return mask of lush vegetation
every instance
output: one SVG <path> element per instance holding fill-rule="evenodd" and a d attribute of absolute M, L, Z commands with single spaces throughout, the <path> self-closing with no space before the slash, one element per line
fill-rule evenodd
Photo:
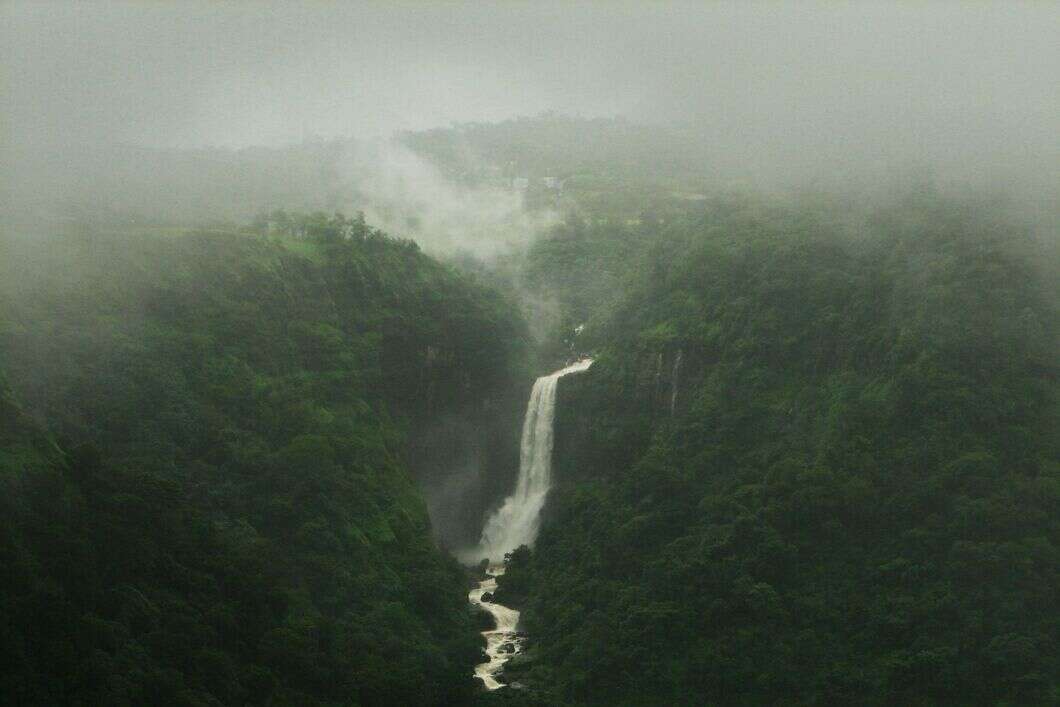
<path fill-rule="evenodd" d="M 3 237 L 0 332 L 0 482 L 1 486 L 0 693 L 13 704 L 130 705 L 297 705 L 462 704 L 474 698 L 473 668 L 481 647 L 468 613 L 464 571 L 434 545 L 424 502 L 409 471 L 409 444 L 424 421 L 457 410 L 484 418 L 499 415 L 490 393 L 523 381 L 524 328 L 510 301 L 422 255 L 414 244 L 389 238 L 356 218 L 278 214 L 275 233 L 120 234 L 85 229 L 64 236 Z"/>
<path fill-rule="evenodd" d="M 1054 704 L 1060 702 L 1060 422 L 1058 402 L 1056 267 L 1000 203 L 943 198 L 927 187 L 885 208 L 859 209 L 828 203 L 720 199 L 648 237 L 621 222 L 562 229 L 531 252 L 530 269 L 540 286 L 563 294 L 570 321 L 590 321 L 575 346 L 597 350 L 594 368 L 559 385 L 555 463 L 562 486 L 553 492 L 538 547 L 514 554 L 497 597 L 521 607 L 534 647 L 508 671 L 556 703 L 664 705 L 741 704 Z M 585 267 L 581 286 L 572 270 Z"/>
<path fill-rule="evenodd" d="M 681 130 L 656 131 L 619 120 L 584 121 L 550 116 L 405 135 L 406 144 L 464 184 L 504 186 L 516 175 L 538 179 L 526 192 L 529 208 L 557 209 L 564 216 L 547 237 L 486 264 L 468 256 L 451 268 L 368 226 L 363 217 L 272 211 L 241 231 L 94 227 L 46 237 L 0 237 L 0 624 L 0 693 L 24 704 L 343 705 L 1060 704 L 1060 328 L 1056 239 L 1041 244 L 1000 202 L 943 197 L 927 185 L 881 207 L 838 198 L 719 196 L 705 147 Z M 593 352 L 594 367 L 559 384 L 554 465 L 557 481 L 536 549 L 513 552 L 496 598 L 522 610 L 531 645 L 506 673 L 529 688 L 483 694 L 471 677 L 481 646 L 465 597 L 468 576 L 437 545 L 473 542 L 485 510 L 508 490 L 517 464 L 519 423 L 534 368 L 520 306 L 534 321 L 541 360 L 557 365 L 570 355 Z"/>
<path fill-rule="evenodd" d="M 471 123 L 403 135 L 403 143 L 436 165 L 454 181 L 471 185 L 510 184 L 511 178 L 527 178 L 526 203 L 529 208 L 587 209 L 625 220 L 639 219 L 644 213 L 659 217 L 685 210 L 690 203 L 704 198 L 704 191 L 732 178 L 731 173 L 743 174 L 743 169 L 728 169 L 728 178 L 720 176 L 720 159 L 696 130 L 672 126 L 650 126 L 621 119 L 583 119 L 548 113 L 493 123 Z M 556 178 L 552 188 L 543 186 L 541 178 Z"/>

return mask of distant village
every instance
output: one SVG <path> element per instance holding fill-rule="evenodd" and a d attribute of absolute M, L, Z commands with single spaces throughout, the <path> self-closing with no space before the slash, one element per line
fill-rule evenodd
<path fill-rule="evenodd" d="M 504 181 L 505 185 L 516 191 L 524 191 L 529 189 L 533 186 L 549 190 L 561 191 L 566 180 L 551 176 L 539 177 L 541 178 L 519 177 L 506 178 Z"/>
<path fill-rule="evenodd" d="M 519 175 L 519 168 L 512 162 L 505 166 L 491 165 L 475 170 L 467 170 L 451 175 L 460 181 L 508 189 L 521 192 L 532 191 L 552 192 L 558 195 L 563 189 L 569 177 L 563 178 L 551 175 L 537 176 L 525 173 Z"/>

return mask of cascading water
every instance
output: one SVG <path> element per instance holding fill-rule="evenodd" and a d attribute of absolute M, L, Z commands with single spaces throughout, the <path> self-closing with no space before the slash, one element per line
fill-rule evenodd
<path fill-rule="evenodd" d="M 497 577 L 504 572 L 503 564 L 489 567 L 485 580 L 468 594 L 469 601 L 491 615 L 495 625 L 494 629 L 482 632 L 487 642 L 486 649 L 487 661 L 475 666 L 475 676 L 482 680 L 487 689 L 492 690 L 504 686 L 496 677 L 509 657 L 521 651 L 523 639 L 516 633 L 520 612 L 516 610 L 491 601 L 483 601 L 483 597 L 497 589 Z"/>
<path fill-rule="evenodd" d="M 524 544 L 532 545 L 539 531 L 539 516 L 551 484 L 551 460 L 554 436 L 553 424 L 557 383 L 562 376 L 588 369 L 592 363 L 592 359 L 584 359 L 546 376 L 538 378 L 533 387 L 524 421 L 520 451 L 520 467 L 516 489 L 486 522 L 477 548 L 472 559 L 477 561 L 485 558 L 498 563 L 503 561 L 505 554 Z"/>
<path fill-rule="evenodd" d="M 496 589 L 496 577 L 504 573 L 503 556 L 520 546 L 534 544 L 539 528 L 539 517 L 551 484 L 551 460 L 553 448 L 553 424 L 557 383 L 562 376 L 589 369 L 592 359 L 584 359 L 551 374 L 537 379 L 532 390 L 523 426 L 520 453 L 520 467 L 516 489 L 486 522 L 478 546 L 463 556 L 470 564 L 485 559 L 489 561 L 486 578 L 468 594 L 470 602 L 491 614 L 496 628 L 482 633 L 487 640 L 488 661 L 476 666 L 475 673 L 491 691 L 502 686 L 496 677 L 505 662 L 522 649 L 522 638 L 516 633 L 519 617 L 518 611 L 490 601 L 482 601 L 485 594 Z"/>

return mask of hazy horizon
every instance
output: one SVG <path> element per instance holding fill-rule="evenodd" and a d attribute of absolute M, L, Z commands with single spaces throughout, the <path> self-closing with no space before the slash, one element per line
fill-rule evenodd
<path fill-rule="evenodd" d="M 368 3 L 353 7 L 326 3 L 182 4 L 9 2 L 2 8 L 5 138 L 25 144 L 120 142 L 169 147 L 283 145 L 310 137 L 373 137 L 473 120 L 492 121 L 550 111 L 589 117 L 620 115 L 647 122 L 696 122 L 724 137 L 810 144 L 872 138 L 912 147 L 931 137 L 955 146 L 959 140 L 1000 140 L 1005 131 L 1014 144 L 1051 138 L 1060 107 L 1054 79 L 1060 60 L 1054 40 L 1060 27 L 1055 5 L 1023 3 L 829 4 L 687 3 Z"/>
<path fill-rule="evenodd" d="M 1056 89 L 1060 16 L 1055 5 L 1026 3 L 580 3 L 370 3 L 353 6 L 324 3 L 182 4 L 9 2 L 0 7 L 0 57 L 3 65 L 1 190 L 9 202 L 57 202 L 71 195 L 99 203 L 134 199 L 146 210 L 194 213 L 171 196 L 195 180 L 173 165 L 113 156 L 115 146 L 189 150 L 291 147 L 340 138 L 361 152 L 388 156 L 372 166 L 356 156 L 339 165 L 338 173 L 361 176 L 361 183 L 390 185 L 384 200 L 446 193 L 457 206 L 494 203 L 495 197 L 452 192 L 427 165 L 383 145 L 397 132 L 552 113 L 589 118 L 618 116 L 643 125 L 679 126 L 704 146 L 714 172 L 757 188 L 877 184 L 888 177 L 924 170 L 956 183 L 1015 194 L 1039 212 L 1055 215 L 1058 193 L 1060 94 Z M 236 181 L 216 207 L 197 202 L 196 218 L 230 218 L 249 209 L 246 181 Z M 323 203 L 320 183 L 301 177 L 312 171 L 300 156 L 286 189 L 306 203 Z M 499 220 L 511 221 L 514 206 L 503 206 Z M 470 227 L 491 229 L 498 216 Z"/>

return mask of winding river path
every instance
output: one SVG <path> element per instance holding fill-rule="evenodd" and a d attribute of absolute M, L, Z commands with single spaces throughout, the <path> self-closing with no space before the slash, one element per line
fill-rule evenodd
<path fill-rule="evenodd" d="M 496 628 L 482 632 L 487 642 L 486 653 L 490 660 L 475 666 L 475 676 L 483 681 L 487 689 L 494 690 L 504 685 L 496 677 L 508 659 L 522 650 L 522 639 L 516 633 L 520 611 L 493 602 L 481 600 L 484 594 L 494 592 L 497 587 L 497 577 L 504 573 L 504 564 L 488 566 L 486 578 L 469 593 L 469 601 L 492 615 Z"/>

